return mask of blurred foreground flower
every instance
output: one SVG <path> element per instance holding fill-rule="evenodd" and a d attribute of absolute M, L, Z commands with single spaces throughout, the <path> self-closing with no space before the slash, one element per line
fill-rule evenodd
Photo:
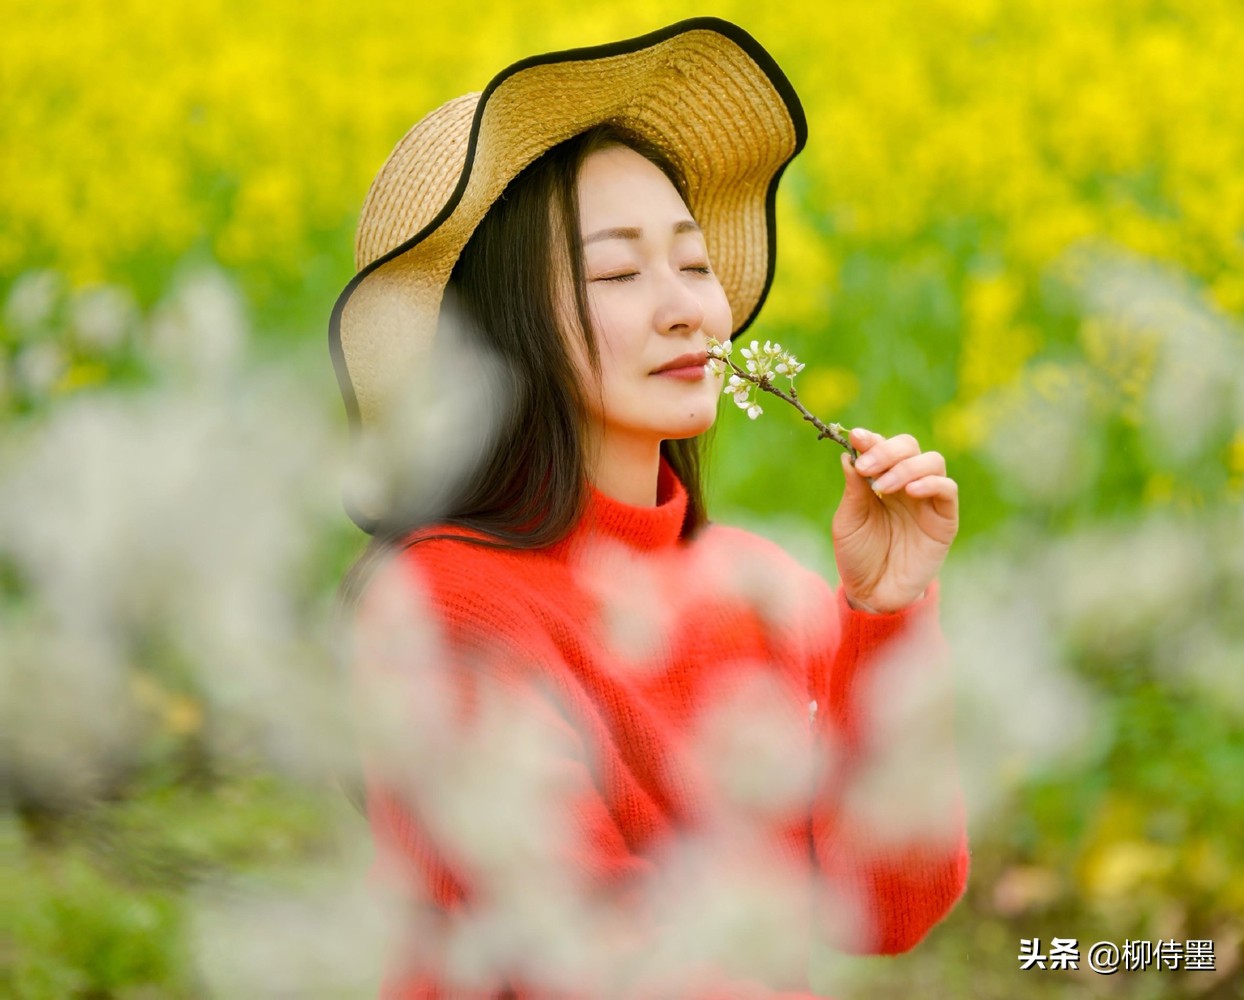
<path fill-rule="evenodd" d="M 830 438 L 847 450 L 854 460 L 858 452 L 848 442 L 844 428 L 838 423 L 826 424 L 814 415 L 802 404 L 794 387 L 794 378 L 806 367 L 779 344 L 768 340 L 762 345 L 756 340 L 739 351 L 745 363 L 741 368 L 733 359 L 733 342 L 722 343 L 710 337 L 707 346 L 709 358 L 706 366 L 713 375 L 730 371 L 723 392 L 733 397 L 735 404 L 754 420 L 764 411 L 754 398 L 757 390 L 770 392 L 794 406 L 806 420 L 819 430 L 818 439 Z M 774 383 L 779 376 L 789 379 L 789 391 L 783 390 Z"/>
<path fill-rule="evenodd" d="M 79 338 L 92 338 L 104 363 L 120 366 L 126 345 L 150 345 L 141 359 L 150 372 L 147 385 L 104 384 L 89 392 L 36 394 L 24 386 L 25 419 L 9 424 L 0 447 L 0 659 L 5 664 L 5 769 L 21 815 L 62 815 L 127 794 L 140 771 L 163 759 L 179 780 L 206 780 L 255 758 L 284 773 L 313 780 L 327 768 L 353 761 L 353 749 L 321 623 L 331 594 L 314 575 L 340 518 L 331 474 L 344 460 L 329 415 L 292 357 L 281 370 L 248 359 L 249 326 L 241 294 L 224 271 L 201 269 L 188 273 L 145 319 L 125 290 L 101 285 L 71 298 L 47 271 L 26 279 L 6 307 L 32 323 L 30 349 L 65 345 L 86 359 Z M 48 289 L 62 297 L 48 306 Z"/>

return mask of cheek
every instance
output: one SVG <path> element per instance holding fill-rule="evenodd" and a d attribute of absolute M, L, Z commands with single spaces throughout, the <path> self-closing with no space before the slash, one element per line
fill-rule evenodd
<path fill-rule="evenodd" d="M 587 300 L 588 315 L 591 320 L 600 366 L 600 376 L 593 371 L 589 357 L 588 336 L 581 326 L 573 302 L 568 295 L 563 299 L 559 317 L 567 350 L 579 376 L 581 384 L 593 398 L 609 383 L 614 355 L 607 314 L 603 312 L 600 304 L 589 289 Z"/>
<path fill-rule="evenodd" d="M 617 377 L 624 376 L 634 364 L 640 344 L 634 334 L 628 331 L 625 325 L 606 308 L 593 307 L 592 314 L 593 328 L 600 357 L 603 379 L 606 383 Z"/>
<path fill-rule="evenodd" d="M 566 334 L 568 349 L 591 413 L 599 416 L 609 409 L 612 401 L 617 401 L 628 389 L 620 373 L 625 370 L 625 359 L 619 355 L 616 338 L 598 313 L 592 311 L 594 337 L 599 361 L 599 374 L 593 370 L 589 359 L 587 339 L 576 321 Z"/>
<path fill-rule="evenodd" d="M 728 339 L 733 329 L 733 316 L 729 301 L 723 288 L 718 284 L 711 313 L 715 321 L 716 331 L 709 330 L 719 341 Z"/>

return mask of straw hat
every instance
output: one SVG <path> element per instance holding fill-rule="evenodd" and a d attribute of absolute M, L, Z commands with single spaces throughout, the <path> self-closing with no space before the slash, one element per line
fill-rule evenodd
<path fill-rule="evenodd" d="M 805 143 L 806 125 L 801 105 L 789 81 L 761 45 L 738 26 L 716 18 L 690 19 L 630 40 L 526 58 L 497 74 L 482 93 L 462 96 L 433 111 L 403 137 L 376 176 L 364 203 L 356 239 L 356 274 L 335 303 L 330 326 L 330 350 L 353 430 L 361 431 L 380 421 L 410 373 L 430 351 L 447 280 L 468 238 L 512 178 L 549 148 L 597 124 L 610 121 L 646 138 L 671 155 L 685 172 L 690 209 L 704 231 L 709 254 L 729 300 L 738 334 L 752 322 L 771 284 L 775 255 L 774 202 L 777 182 L 786 165 Z"/>

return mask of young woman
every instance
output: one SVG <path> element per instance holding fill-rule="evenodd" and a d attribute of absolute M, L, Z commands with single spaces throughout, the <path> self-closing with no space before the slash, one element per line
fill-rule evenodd
<path fill-rule="evenodd" d="M 376 537 L 343 589 L 356 629 L 352 655 L 366 740 L 366 804 L 377 847 L 376 879 L 402 899 L 383 995 L 408 997 L 507 996 L 808 996 L 807 957 L 817 940 L 851 951 L 891 953 L 912 947 L 951 907 L 966 883 L 967 851 L 945 733 L 949 710 L 931 702 L 901 724 L 883 710 L 944 670 L 936 623 L 936 575 L 957 530 L 957 492 L 941 457 L 909 437 L 852 430 L 859 461 L 842 460 L 845 490 L 831 527 L 841 583 L 836 592 L 767 540 L 708 520 L 700 483 L 700 441 L 713 424 L 723 383 L 705 366 L 708 337 L 724 342 L 751 323 L 770 284 L 774 259 L 773 194 L 782 169 L 804 142 L 804 116 L 787 80 L 760 45 L 732 24 L 700 18 L 628 42 L 529 59 L 501 73 L 485 90 L 437 109 L 403 138 L 371 188 L 358 234 L 359 273 L 338 302 L 331 334 L 337 371 L 358 436 L 400 441 L 412 385 L 453 323 L 507 374 L 500 424 L 472 466 L 439 491 L 436 509 L 409 503 L 403 486 L 351 514 Z M 892 753 L 914 731 L 931 735 L 917 756 Z"/>

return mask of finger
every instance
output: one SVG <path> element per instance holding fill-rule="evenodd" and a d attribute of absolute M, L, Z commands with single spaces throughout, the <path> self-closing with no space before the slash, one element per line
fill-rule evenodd
<path fill-rule="evenodd" d="M 957 501 L 958 487 L 956 481 L 945 476 L 929 475 L 906 484 L 905 491 L 908 495 L 924 498 Z"/>
<path fill-rule="evenodd" d="M 849 434 L 849 442 L 859 451 L 864 451 L 885 440 L 883 436 L 862 427 L 852 428 Z"/>
<path fill-rule="evenodd" d="M 945 476 L 946 468 L 944 457 L 936 451 L 930 451 L 899 461 L 886 472 L 875 479 L 872 487 L 875 492 L 882 493 L 894 492 L 903 488 L 908 484 L 927 476 Z"/>
<path fill-rule="evenodd" d="M 856 463 L 857 468 L 865 475 L 876 476 L 886 471 L 899 461 L 920 454 L 918 441 L 911 434 L 902 434 L 891 438 L 886 438 L 862 451 Z"/>

